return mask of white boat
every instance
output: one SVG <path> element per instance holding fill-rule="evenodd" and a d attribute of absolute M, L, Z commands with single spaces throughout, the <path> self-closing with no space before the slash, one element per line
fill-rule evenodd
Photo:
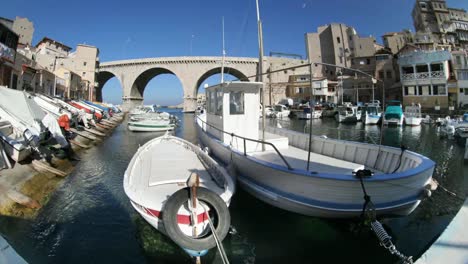
<path fill-rule="evenodd" d="M 322 114 L 322 108 L 319 106 L 315 106 L 311 112 L 311 107 L 307 107 L 303 109 L 303 112 L 301 112 L 297 113 L 297 118 L 299 119 L 303 119 L 307 120 L 312 118 L 313 119 L 317 119 L 321 118 Z"/>
<path fill-rule="evenodd" d="M 378 123 L 381 117 L 381 110 L 379 106 L 377 105 L 375 105 L 369 104 L 362 109 L 362 115 L 361 117 L 363 124 L 368 125 L 373 125 Z"/>
<path fill-rule="evenodd" d="M 0 263 L 5 264 L 27 264 L 27 263 L 11 246 L 1 235 L 0 238 Z"/>
<path fill-rule="evenodd" d="M 406 106 L 405 108 L 404 117 L 404 121 L 405 125 L 412 126 L 417 126 L 421 125 L 422 119 L 423 119 L 421 113 L 421 107 L 418 105 L 414 105 L 410 106 Z"/>
<path fill-rule="evenodd" d="M 458 123 L 457 120 L 454 120 L 450 118 L 450 116 L 445 117 L 447 118 L 437 118 L 436 124 L 438 125 L 439 135 L 442 137 L 453 137 L 455 134 L 455 128 Z"/>
<path fill-rule="evenodd" d="M 364 202 L 360 179 L 354 174 L 365 169 L 372 171 L 376 175 L 362 178 L 367 192 L 372 198 L 377 215 L 407 215 L 417 207 L 428 191 L 427 187 L 431 180 L 435 163 L 428 158 L 414 152 L 393 147 L 331 139 L 324 137 L 312 137 L 310 162 L 308 162 L 309 135 L 276 127 L 266 127 L 265 131 L 259 130 L 259 118 L 257 113 L 261 83 L 249 82 L 234 82 L 206 88 L 207 93 L 223 93 L 222 101 L 212 102 L 216 104 L 230 104 L 230 94 L 237 94 L 235 98 L 242 98 L 243 110 L 238 112 L 230 112 L 228 107 L 224 107 L 221 118 L 209 109 L 205 115 L 196 117 L 199 142 L 208 149 L 211 154 L 224 163 L 234 166 L 238 173 L 237 178 L 242 187 L 259 199 L 274 206 L 290 211 L 311 216 L 334 218 L 360 217 Z M 211 99 L 207 96 L 209 105 Z"/>
<path fill-rule="evenodd" d="M 322 110 L 322 117 L 325 118 L 334 118 L 337 113 L 337 108 L 335 106 L 331 105 L 326 105 Z"/>
<path fill-rule="evenodd" d="M 198 147 L 182 139 L 167 135 L 153 139 L 140 147 L 131 160 L 125 173 L 123 182 L 124 190 L 135 210 L 150 224 L 155 228 L 168 236 L 177 244 L 186 250 L 189 254 L 202 255 L 217 245 L 210 228 L 209 219 L 213 222 L 218 237 L 221 242 L 228 232 L 230 224 L 230 217 L 228 207 L 235 190 L 235 183 L 224 168 Z M 198 187 L 193 187 L 199 182 Z"/>
<path fill-rule="evenodd" d="M 49 131 L 59 144 L 63 147 L 69 146 L 59 127 L 57 121 L 50 114 L 46 115 L 44 111 L 39 106 L 28 93 L 5 87 L 0 87 L 0 138 L 5 143 L 4 147 L 6 152 L 14 160 L 18 162 L 23 160 L 30 154 L 32 149 L 38 151 L 39 144 L 45 137 Z"/>
<path fill-rule="evenodd" d="M 465 144 L 468 137 L 468 113 L 464 113 L 464 114 L 461 119 L 457 123 L 454 127 L 455 131 L 454 132 L 454 136 L 460 143 Z"/>
<path fill-rule="evenodd" d="M 277 104 L 273 106 L 273 113 L 270 114 L 271 117 L 280 118 L 284 118 L 289 116 L 290 112 L 289 108 L 286 106 L 281 104 Z"/>
<path fill-rule="evenodd" d="M 355 123 L 361 120 L 361 110 L 359 107 L 355 106 L 338 106 L 338 112 L 335 116 L 336 121 L 340 123 Z"/>
<path fill-rule="evenodd" d="M 154 132 L 167 131 L 174 130 L 175 126 L 171 121 L 167 120 L 143 120 L 139 121 L 129 121 L 128 124 L 128 128 L 130 131 L 143 132 Z"/>

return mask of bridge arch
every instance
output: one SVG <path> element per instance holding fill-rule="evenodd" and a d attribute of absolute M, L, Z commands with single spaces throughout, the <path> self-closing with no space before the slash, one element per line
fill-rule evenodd
<path fill-rule="evenodd" d="M 97 78 L 98 86 L 96 90 L 96 100 L 100 102 L 102 102 L 103 98 L 102 94 L 102 90 L 104 86 L 107 82 L 108 81 L 114 77 L 116 77 L 121 87 L 123 88 L 123 84 L 119 75 L 111 71 L 105 70 L 102 71 L 101 70 L 97 76 Z"/>
<path fill-rule="evenodd" d="M 197 97 L 198 90 L 201 84 L 210 77 L 216 74 L 222 73 L 221 72 L 221 67 L 215 67 L 211 69 L 202 74 L 198 79 L 195 88 L 193 95 L 195 97 Z M 237 69 L 230 67 L 224 67 L 224 74 L 229 74 L 235 77 L 241 81 L 249 81 L 248 76 L 241 71 Z"/>
<path fill-rule="evenodd" d="M 131 97 L 136 98 L 143 98 L 144 91 L 146 87 L 151 80 L 159 75 L 164 74 L 171 74 L 177 77 L 177 78 L 181 83 L 181 78 L 173 71 L 169 69 L 162 67 L 154 67 L 147 69 L 139 74 L 134 81 L 131 88 L 130 95 Z"/>

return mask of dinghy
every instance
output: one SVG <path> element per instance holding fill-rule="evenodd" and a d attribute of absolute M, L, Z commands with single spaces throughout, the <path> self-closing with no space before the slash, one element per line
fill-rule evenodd
<path fill-rule="evenodd" d="M 143 120 L 139 121 L 129 121 L 128 124 L 128 128 L 130 131 L 141 132 L 154 132 L 169 131 L 174 130 L 175 126 L 171 121 L 167 120 Z"/>
<path fill-rule="evenodd" d="M 150 224 L 155 228 L 168 236 L 191 255 L 203 255 L 210 249 L 216 246 L 216 241 L 211 228 L 210 221 L 216 231 L 217 237 L 221 242 L 227 234 L 230 224 L 230 218 L 228 207 L 235 190 L 235 182 L 228 174 L 224 168 L 219 165 L 203 151 L 198 147 L 182 139 L 171 136 L 166 133 L 166 135 L 153 139 L 138 149 L 129 164 L 124 176 L 123 186 L 126 194 L 135 210 Z"/>
<path fill-rule="evenodd" d="M 306 134 L 275 127 L 267 127 L 263 130 L 259 129 L 259 118 L 257 113 L 262 83 L 248 82 L 231 82 L 206 88 L 207 95 L 222 93 L 219 99 L 207 96 L 207 113 L 196 117 L 196 126 L 200 142 L 219 160 L 234 167 L 238 173 L 237 178 L 242 186 L 254 196 L 274 206 L 305 215 L 330 218 L 351 218 L 360 216 L 365 202 L 361 180 L 375 207 L 376 215 L 402 216 L 411 213 L 428 193 L 435 163 L 422 155 L 408 150 L 379 145 L 331 139 L 324 137 L 310 137 Z M 229 104 L 235 99 L 239 108 L 222 107 Z M 224 109 L 220 116 L 214 110 L 219 108 Z"/>

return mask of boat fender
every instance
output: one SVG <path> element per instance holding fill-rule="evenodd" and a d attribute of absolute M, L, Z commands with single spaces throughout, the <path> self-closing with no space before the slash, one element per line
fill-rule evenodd
<path fill-rule="evenodd" d="M 198 251 L 208 250 L 216 246 L 215 238 L 211 232 L 207 235 L 195 238 L 184 234 L 178 226 L 177 217 L 179 209 L 186 203 L 190 201 L 190 195 L 189 188 L 183 188 L 174 193 L 171 197 L 169 197 L 164 206 L 162 216 L 164 227 L 167 234 L 174 242 L 183 248 Z M 210 209 L 210 215 L 214 221 L 215 228 L 219 239 L 221 241 L 225 238 L 229 230 L 231 220 L 228 207 L 222 199 L 215 193 L 203 187 L 199 187 L 197 190 L 197 199 L 201 202 L 205 203 Z"/>
<path fill-rule="evenodd" d="M 425 188 L 423 189 L 421 194 L 422 198 L 427 198 L 431 197 L 432 193 L 433 192 L 429 189 Z"/>
<path fill-rule="evenodd" d="M 207 147 L 206 147 L 203 149 L 206 154 L 210 154 L 210 149 Z"/>

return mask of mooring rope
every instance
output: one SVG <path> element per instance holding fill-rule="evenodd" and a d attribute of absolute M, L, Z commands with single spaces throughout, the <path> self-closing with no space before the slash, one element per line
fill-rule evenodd
<path fill-rule="evenodd" d="M 380 222 L 377 220 L 375 206 L 372 201 L 370 196 L 366 191 L 363 179 L 365 177 L 370 177 L 374 174 L 369 170 L 359 170 L 353 174 L 360 180 L 362 190 L 364 194 L 364 202 L 361 217 L 364 221 L 364 216 L 366 215 L 367 220 L 370 220 L 371 229 L 376 235 L 380 242 L 380 245 L 386 249 L 393 255 L 395 255 L 401 259 L 403 264 L 413 264 L 412 256 L 407 257 L 402 253 L 396 249 L 396 246 L 392 243 L 391 238 L 386 231 Z"/>
<path fill-rule="evenodd" d="M 218 249 L 220 253 L 221 258 L 224 264 L 229 264 L 229 260 L 228 259 L 224 248 L 216 232 L 216 230 L 211 220 L 211 218 L 209 215 L 209 211 L 203 202 L 199 202 L 199 203 L 203 208 L 208 216 L 208 220 L 210 228 L 212 232 Z"/>

